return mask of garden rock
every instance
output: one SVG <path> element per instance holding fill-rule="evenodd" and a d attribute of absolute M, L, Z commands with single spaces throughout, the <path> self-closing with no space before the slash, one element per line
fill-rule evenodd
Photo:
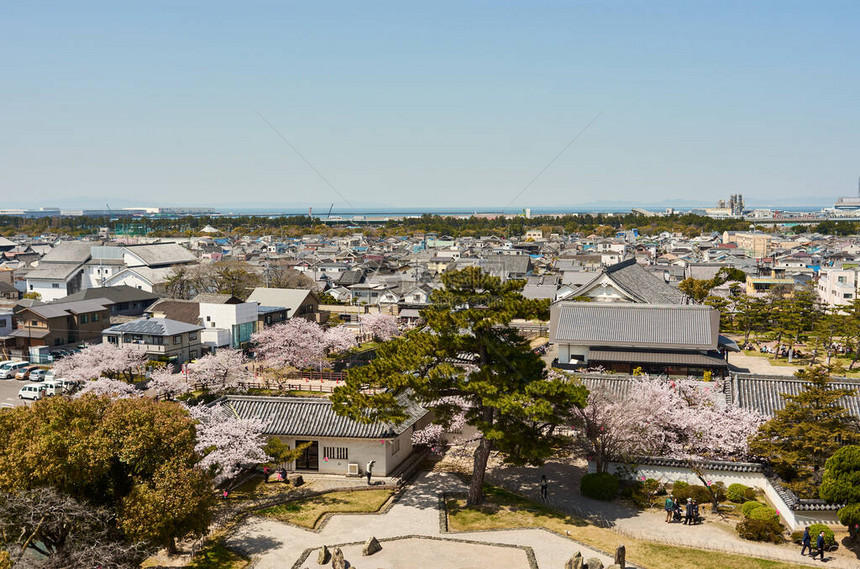
<path fill-rule="evenodd" d="M 583 569 L 583 560 L 581 552 L 576 552 L 574 556 L 565 564 L 565 569 Z"/>
<path fill-rule="evenodd" d="M 317 560 L 318 564 L 323 565 L 328 563 L 331 558 L 331 554 L 327 546 L 324 545 L 320 548 Z"/>
<path fill-rule="evenodd" d="M 304 482 L 301 474 L 292 473 L 288 475 L 288 480 L 290 484 L 295 487 L 301 486 Z"/>
<path fill-rule="evenodd" d="M 332 557 L 332 569 L 346 569 L 346 562 L 342 550 L 339 548 L 335 548 Z"/>
<path fill-rule="evenodd" d="M 614 560 L 615 563 L 618 567 L 618 569 L 626 569 L 626 550 L 625 546 L 621 543 L 616 549 Z"/>
<path fill-rule="evenodd" d="M 379 542 L 375 537 L 370 537 L 365 543 L 362 552 L 362 556 L 368 556 L 373 554 L 381 550 L 382 548 Z"/>
<path fill-rule="evenodd" d="M 604 565 L 599 559 L 595 558 L 589 558 L 585 565 L 585 569 L 604 569 Z"/>

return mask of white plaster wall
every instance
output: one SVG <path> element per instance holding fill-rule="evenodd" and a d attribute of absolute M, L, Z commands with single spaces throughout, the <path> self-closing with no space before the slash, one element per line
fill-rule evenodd
<path fill-rule="evenodd" d="M 64 281 L 53 281 L 59 285 L 59 288 L 54 288 L 52 281 L 28 281 L 27 292 L 34 292 L 40 294 L 42 302 L 51 302 L 67 296 L 67 289 Z"/>
<path fill-rule="evenodd" d="M 112 279 L 109 284 L 109 286 L 116 286 L 125 285 L 149 292 L 153 292 L 152 286 L 147 281 L 132 273 L 128 273 L 119 278 Z"/>

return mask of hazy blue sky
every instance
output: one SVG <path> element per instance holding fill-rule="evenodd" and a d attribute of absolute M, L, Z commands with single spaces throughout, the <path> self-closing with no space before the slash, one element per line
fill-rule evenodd
<path fill-rule="evenodd" d="M 0 203 L 59 204 L 74 196 L 146 204 L 272 204 L 342 201 L 256 114 L 257 109 L 354 205 L 425 206 L 552 206 L 611 199 L 653 202 L 666 199 L 713 200 L 739 191 L 750 201 L 808 202 L 856 192 L 860 150 L 860 2 L 658 1 L 385 2 L 83 2 L 0 2 Z M 604 109 L 602 116 L 512 205 L 513 198 L 585 125 Z"/>

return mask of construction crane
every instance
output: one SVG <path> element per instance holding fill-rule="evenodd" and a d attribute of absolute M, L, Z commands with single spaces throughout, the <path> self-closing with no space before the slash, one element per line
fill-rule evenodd
<path fill-rule="evenodd" d="M 331 213 L 333 209 L 333 205 L 335 205 L 332 203 L 329 210 L 327 215 L 327 219 L 330 219 Z"/>

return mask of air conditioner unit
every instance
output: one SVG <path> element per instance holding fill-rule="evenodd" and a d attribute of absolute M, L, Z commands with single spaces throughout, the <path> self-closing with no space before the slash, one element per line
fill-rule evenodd
<path fill-rule="evenodd" d="M 359 468 L 359 464 L 357 463 L 348 463 L 348 468 L 347 475 L 350 476 L 358 476 L 360 475 Z"/>

